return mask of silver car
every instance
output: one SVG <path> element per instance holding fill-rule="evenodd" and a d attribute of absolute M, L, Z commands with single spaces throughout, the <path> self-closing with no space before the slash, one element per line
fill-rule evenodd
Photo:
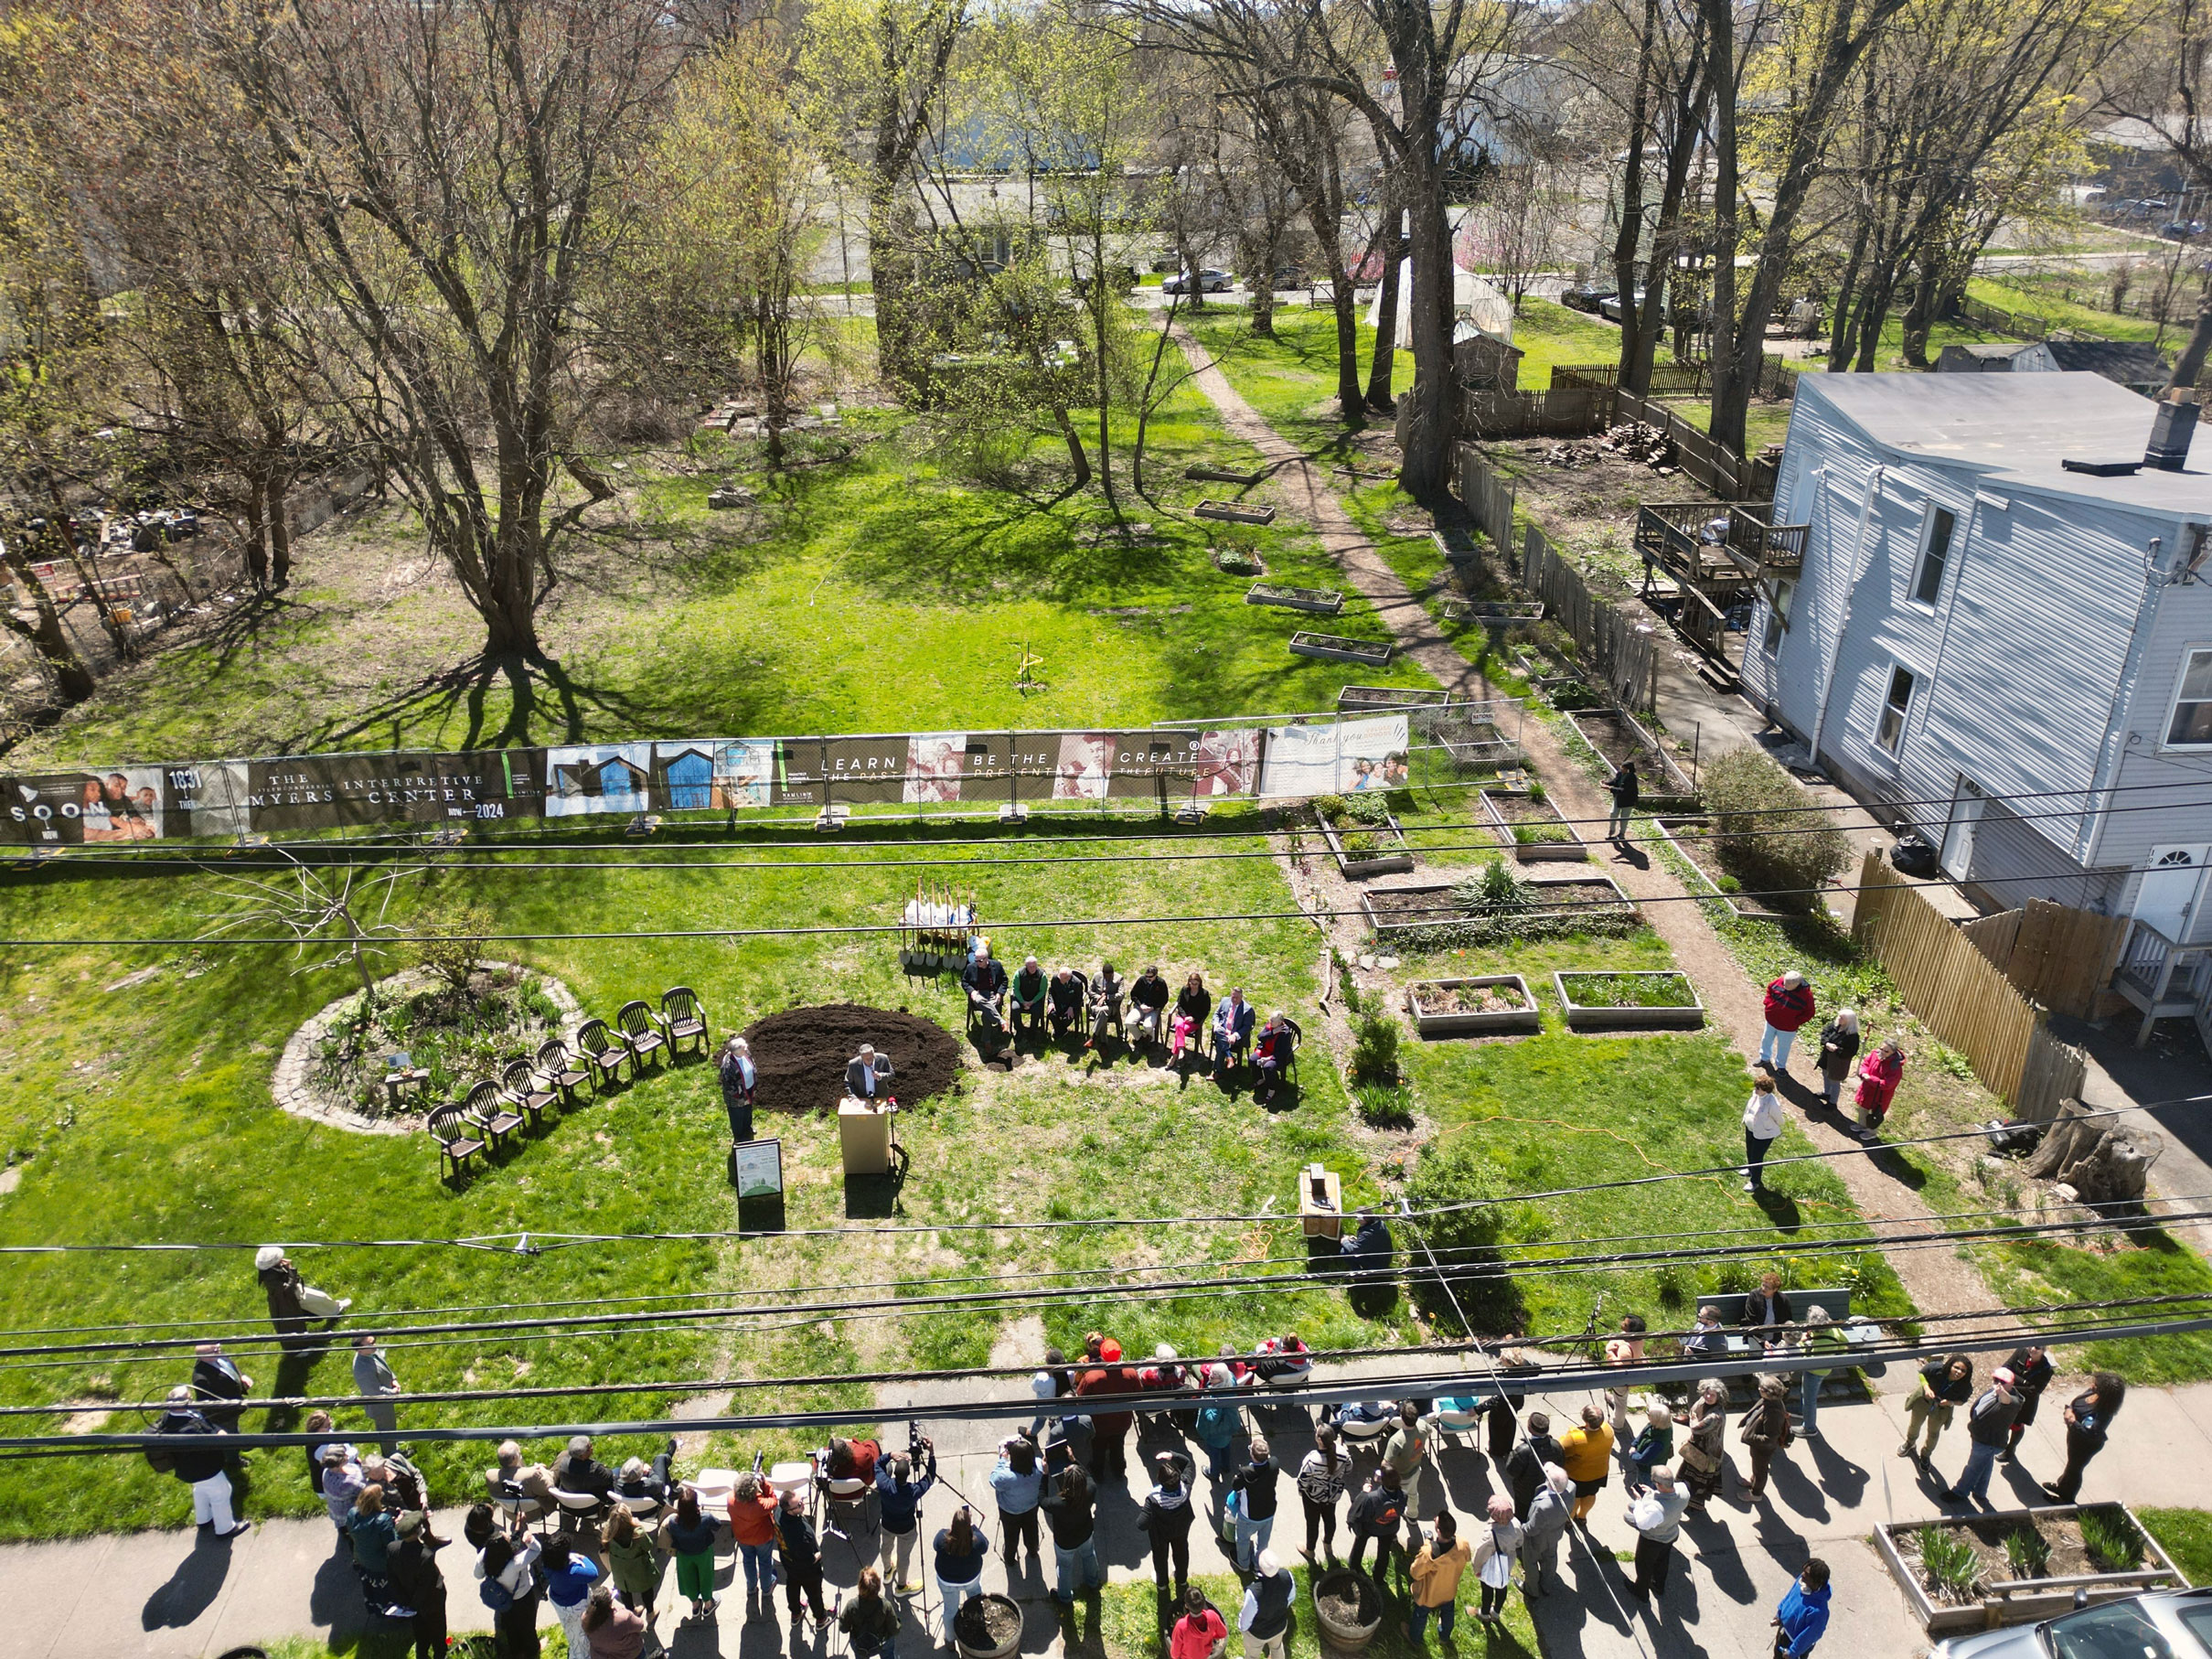
<path fill-rule="evenodd" d="M 1929 1659 L 2212 1659 L 2212 1589 L 2158 1591 L 2074 1611 L 2038 1623 L 1951 1637 L 1935 1645 Z"/>

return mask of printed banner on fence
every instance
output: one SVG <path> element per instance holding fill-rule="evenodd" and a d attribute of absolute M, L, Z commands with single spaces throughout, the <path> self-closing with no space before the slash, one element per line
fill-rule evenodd
<path fill-rule="evenodd" d="M 1268 799 L 1384 790 L 1404 786 L 1408 776 L 1409 720 L 1402 713 L 1330 722 L 1297 724 L 1267 728 L 1266 764 L 1259 793 Z"/>
<path fill-rule="evenodd" d="M 1295 796 L 1389 787 L 1405 778 L 1406 719 L 1401 715 L 1260 727 L 871 734 L 640 741 L 468 753 L 362 753 L 64 769 L 0 777 L 0 842 L 77 845 L 472 820 L 561 819 L 850 805 L 932 805 Z"/>

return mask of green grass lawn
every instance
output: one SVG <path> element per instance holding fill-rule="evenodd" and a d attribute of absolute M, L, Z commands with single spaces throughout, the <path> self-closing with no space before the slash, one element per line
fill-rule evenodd
<path fill-rule="evenodd" d="M 2113 339 L 2150 341 L 2159 334 L 2159 326 L 2152 319 L 2119 314 L 2069 298 L 2066 290 L 2070 284 L 2085 291 L 2110 292 L 2110 273 L 2096 273 L 2069 277 L 2052 275 L 2001 280 L 1977 277 L 1969 281 L 1968 293 L 1974 298 L 2002 309 L 2041 316 L 2051 324 L 2082 334 Z M 2155 286 L 2155 278 L 2139 270 L 2134 286 L 2139 294 Z M 2186 329 L 2169 326 L 2165 331 L 2169 345 L 2176 344 L 2176 334 L 2185 339 Z"/>
<path fill-rule="evenodd" d="M 2212 1512 L 2196 1508 L 2137 1508 L 2134 1513 L 2188 1580 L 2198 1587 L 2212 1583 Z"/>

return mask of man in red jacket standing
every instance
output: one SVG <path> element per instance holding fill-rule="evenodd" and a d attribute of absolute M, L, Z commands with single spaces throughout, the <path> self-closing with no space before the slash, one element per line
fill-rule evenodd
<path fill-rule="evenodd" d="M 1765 1026 L 1758 1061 L 1776 1075 L 1787 1070 L 1788 1058 L 1797 1031 L 1815 1016 L 1814 992 L 1800 971 L 1790 969 L 1766 988 L 1764 1006 Z"/>

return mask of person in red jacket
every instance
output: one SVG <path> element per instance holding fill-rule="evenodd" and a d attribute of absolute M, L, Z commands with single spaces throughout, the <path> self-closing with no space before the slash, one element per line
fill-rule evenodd
<path fill-rule="evenodd" d="M 1774 1074 L 1786 1071 L 1789 1054 L 1798 1030 L 1812 1019 L 1816 1011 L 1814 993 L 1799 970 L 1788 970 L 1767 987 L 1764 1004 L 1765 1026 L 1758 1061 Z"/>
<path fill-rule="evenodd" d="M 1118 1485 L 1126 1480 L 1126 1441 L 1136 1421 L 1133 1407 L 1121 1409 L 1095 1409 L 1090 1412 L 1094 1431 L 1090 1472 L 1095 1483 Z M 1080 1375 L 1075 1390 L 1078 1397 L 1130 1397 L 1142 1392 L 1138 1370 L 1124 1364 L 1121 1344 L 1111 1339 L 1085 1340 L 1096 1363 Z"/>
<path fill-rule="evenodd" d="M 1893 1037 L 1885 1041 L 1875 1054 L 1864 1059 L 1859 1068 L 1860 1077 L 1855 1100 L 1861 1120 L 1856 1135 L 1864 1143 L 1874 1143 L 1905 1071 L 1904 1059 L 1898 1041 Z"/>

